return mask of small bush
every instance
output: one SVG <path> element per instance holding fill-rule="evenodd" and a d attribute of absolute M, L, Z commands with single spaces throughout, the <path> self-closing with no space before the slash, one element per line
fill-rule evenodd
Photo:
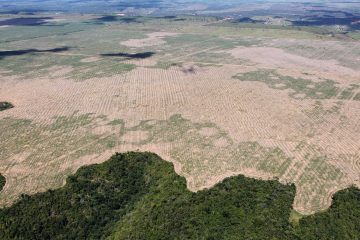
<path fill-rule="evenodd" d="M 7 102 L 0 102 L 0 111 L 6 110 L 14 107 L 11 103 Z"/>

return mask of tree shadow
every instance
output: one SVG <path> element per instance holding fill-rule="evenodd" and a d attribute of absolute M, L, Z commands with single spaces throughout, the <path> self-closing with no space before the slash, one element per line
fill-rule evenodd
<path fill-rule="evenodd" d="M 16 18 L 8 19 L 0 21 L 0 26 L 37 26 L 45 24 L 49 22 L 46 20 L 50 20 L 54 18 L 50 17 L 31 17 L 25 18 L 27 17 L 22 17 L 20 18 Z"/>
<path fill-rule="evenodd" d="M 141 53 L 133 53 L 135 54 L 129 53 L 115 53 L 99 54 L 103 57 L 117 57 L 124 58 L 124 60 L 137 59 L 143 59 L 148 58 L 154 55 L 156 53 L 152 52 L 145 52 Z"/>
<path fill-rule="evenodd" d="M 45 53 L 49 52 L 54 53 L 67 51 L 71 49 L 70 47 L 58 47 L 60 48 L 47 49 L 43 50 L 35 49 L 30 49 L 16 50 L 4 51 L 0 51 L 0 60 L 7 57 L 25 55 L 25 54 L 40 53 Z"/>
<path fill-rule="evenodd" d="M 265 23 L 265 21 L 261 20 L 255 20 L 251 18 L 247 17 L 243 17 L 232 21 L 234 23 Z"/>
<path fill-rule="evenodd" d="M 141 18 L 135 17 L 123 17 L 111 15 L 107 15 L 94 19 L 96 23 L 100 24 L 104 24 L 106 22 L 115 22 L 128 24 L 131 23 L 139 23 L 143 22 L 138 20 Z"/>
<path fill-rule="evenodd" d="M 111 22 L 118 21 L 118 18 L 116 16 L 108 15 L 109 16 L 105 16 L 97 18 L 95 20 L 103 22 Z"/>

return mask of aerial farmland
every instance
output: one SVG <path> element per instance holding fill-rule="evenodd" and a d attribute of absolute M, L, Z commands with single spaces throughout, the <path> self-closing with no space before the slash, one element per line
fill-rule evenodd
<path fill-rule="evenodd" d="M 295 185 L 296 191 L 292 204 L 292 215 L 306 216 L 327 210 L 331 205 L 334 194 L 350 187 L 360 188 L 360 22 L 351 21 L 346 29 L 327 25 L 316 26 L 282 16 L 260 14 L 238 19 L 224 9 L 216 11 L 201 4 L 192 5 L 191 14 L 184 11 L 178 14 L 144 14 L 144 9 L 138 14 L 126 12 L 117 13 L 57 13 L 41 12 L 31 16 L 25 13 L 1 13 L 0 21 L 0 172 L 6 179 L 0 198 L 0 207 L 10 207 L 24 194 L 31 195 L 64 186 L 68 177 L 76 173 L 79 168 L 93 164 L 105 163 L 115 152 L 152 152 L 174 165 L 175 172 L 186 179 L 187 189 L 194 192 L 210 189 L 227 178 L 239 175 L 260 180 L 275 180 L 284 185 Z M 260 11 L 249 7 L 248 11 Z"/>

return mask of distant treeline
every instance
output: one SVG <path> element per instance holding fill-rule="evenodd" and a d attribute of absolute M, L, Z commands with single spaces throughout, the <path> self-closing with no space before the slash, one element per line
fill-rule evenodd
<path fill-rule="evenodd" d="M 75 175 L 68 177 L 66 185 L 62 188 L 32 195 L 22 195 L 20 200 L 10 207 L 0 210 L 0 239 L 155 239 L 301 239 L 360 239 L 360 190 L 356 188 L 347 189 L 336 194 L 331 208 L 324 212 L 301 218 L 298 224 L 291 224 L 289 220 L 295 193 L 295 185 L 283 185 L 276 181 L 265 181 L 248 178 L 241 175 L 229 178 L 209 189 L 194 193 L 187 190 L 185 179 L 176 174 L 172 164 L 164 161 L 154 154 L 130 152 L 123 154 L 116 154 L 107 162 L 80 168 Z"/>

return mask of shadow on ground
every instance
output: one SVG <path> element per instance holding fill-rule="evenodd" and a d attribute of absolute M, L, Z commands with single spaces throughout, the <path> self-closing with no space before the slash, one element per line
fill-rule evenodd
<path fill-rule="evenodd" d="M 37 26 L 45 24 L 49 22 L 46 20 L 50 20 L 54 18 L 50 17 L 29 17 L 27 18 L 16 18 L 8 19 L 0 21 L 0 26 L 5 26 L 3 25 L 10 26 Z"/>
<path fill-rule="evenodd" d="M 142 21 L 138 20 L 141 18 L 133 17 L 123 17 L 110 15 L 106 15 L 95 19 L 95 21 L 96 21 L 101 24 L 106 22 L 110 22 L 127 23 L 141 23 Z"/>
<path fill-rule="evenodd" d="M 111 53 L 101 54 L 102 57 L 117 57 L 122 58 L 121 60 L 139 59 L 143 59 L 148 58 L 154 55 L 156 53 L 152 52 L 145 52 L 141 53 L 133 53 L 135 54 L 129 53 Z"/>
<path fill-rule="evenodd" d="M 16 50 L 4 51 L 0 51 L 0 60 L 7 57 L 25 55 L 25 54 L 40 53 L 45 53 L 50 52 L 54 53 L 67 51 L 71 49 L 70 47 L 58 47 L 60 48 L 55 48 L 42 50 L 38 49 L 28 49 Z"/>

